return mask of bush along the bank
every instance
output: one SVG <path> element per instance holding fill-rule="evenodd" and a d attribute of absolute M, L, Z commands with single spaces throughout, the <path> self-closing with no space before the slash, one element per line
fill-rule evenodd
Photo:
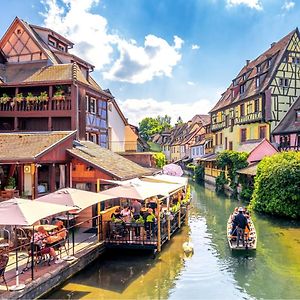
<path fill-rule="evenodd" d="M 195 179 L 196 183 L 201 184 L 204 182 L 205 173 L 205 169 L 203 165 L 197 165 L 195 169 Z"/>
<path fill-rule="evenodd" d="M 225 185 L 229 182 L 225 175 L 225 172 L 223 171 L 221 171 L 220 175 L 216 177 L 216 192 L 219 193 L 224 193 L 225 191 Z"/>
<path fill-rule="evenodd" d="M 166 164 L 166 158 L 165 154 L 160 152 L 161 153 L 155 153 L 153 156 L 155 161 L 156 167 L 161 168 Z"/>
<path fill-rule="evenodd" d="M 218 181 L 220 185 L 223 182 L 229 183 L 229 185 L 231 188 L 233 192 L 232 196 L 235 197 L 237 196 L 237 185 L 238 187 L 237 171 L 248 166 L 248 164 L 247 160 L 248 154 L 244 152 L 240 152 L 229 150 L 224 150 L 218 154 L 216 162 L 218 168 L 220 168 L 224 171 L 226 168 L 227 172 L 228 181 L 224 180 L 225 176 L 225 174 L 223 171 L 216 179 L 216 187 Z M 224 190 L 220 186 L 215 189 Z"/>
<path fill-rule="evenodd" d="M 270 214 L 275 215 L 293 218 L 300 218 L 300 152 L 283 152 L 270 157 L 266 157 L 259 163 L 256 178 L 255 177 L 254 192 L 251 201 L 251 207 L 258 211 Z"/>

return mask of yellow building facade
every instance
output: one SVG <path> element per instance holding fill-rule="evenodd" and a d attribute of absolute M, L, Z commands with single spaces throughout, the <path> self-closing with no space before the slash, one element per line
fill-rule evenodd
<path fill-rule="evenodd" d="M 247 151 L 246 144 L 258 142 L 265 138 L 270 140 L 272 131 L 283 117 L 297 98 L 300 96 L 300 41 L 298 29 L 296 29 L 278 42 L 271 45 L 271 48 L 253 61 L 248 61 L 211 111 L 211 129 L 214 136 L 213 140 L 215 153 L 219 152 L 225 149 L 239 151 Z"/>

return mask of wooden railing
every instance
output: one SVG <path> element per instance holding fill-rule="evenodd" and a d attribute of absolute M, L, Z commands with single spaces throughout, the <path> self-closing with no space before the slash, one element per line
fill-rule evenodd
<path fill-rule="evenodd" d="M 28 111 L 48 111 L 52 110 L 59 111 L 71 110 L 72 106 L 71 97 L 67 96 L 65 100 L 56 100 L 50 99 L 47 101 L 33 101 L 29 102 L 25 100 L 19 101 L 21 102 L 16 102 L 10 101 L 6 103 L 0 103 L 0 111 L 4 112 L 7 111 L 9 112 L 14 111 L 21 111 L 19 112 Z"/>

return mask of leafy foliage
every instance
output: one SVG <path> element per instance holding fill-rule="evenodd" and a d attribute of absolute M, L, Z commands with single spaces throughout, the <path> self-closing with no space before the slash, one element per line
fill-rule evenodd
<path fill-rule="evenodd" d="M 284 153 L 279 153 L 271 157 L 266 157 L 259 163 L 256 178 L 255 177 L 254 192 L 251 201 L 251 207 L 258 211 L 270 214 L 294 218 L 300 218 L 300 153 L 298 152 L 282 152 Z"/>
<path fill-rule="evenodd" d="M 216 192 L 219 193 L 224 193 L 225 191 L 225 184 L 228 184 L 228 180 L 225 175 L 225 173 L 226 172 L 222 171 L 219 176 L 216 177 Z"/>
<path fill-rule="evenodd" d="M 248 164 L 247 160 L 248 154 L 244 152 L 239 152 L 230 150 L 227 150 L 220 152 L 217 157 L 217 166 L 223 170 L 227 169 L 227 174 L 229 181 L 230 187 L 232 188 L 233 192 L 233 196 L 237 196 L 237 187 L 238 183 L 237 178 L 237 171 L 248 166 Z M 220 181 L 222 181 L 221 178 Z M 224 175 L 225 177 L 225 172 Z"/>
<path fill-rule="evenodd" d="M 198 165 L 197 167 L 196 165 L 195 172 L 195 179 L 196 183 L 200 184 L 204 182 L 205 170 L 204 166 L 202 165 Z"/>
<path fill-rule="evenodd" d="M 166 158 L 165 154 L 160 152 L 161 153 L 155 153 L 153 156 L 155 160 L 156 167 L 161 168 L 166 164 Z"/>
<path fill-rule="evenodd" d="M 170 121 L 171 123 L 171 117 L 166 115 L 164 117 L 160 116 L 155 117 L 157 118 L 148 117 L 144 118 L 139 124 L 139 131 L 143 139 L 147 141 L 150 139 L 151 135 L 155 134 L 156 133 L 160 133 L 167 129 L 171 128 Z"/>

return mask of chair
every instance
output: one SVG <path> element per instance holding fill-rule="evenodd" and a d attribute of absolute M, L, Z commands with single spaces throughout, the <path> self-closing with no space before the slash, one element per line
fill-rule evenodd
<path fill-rule="evenodd" d="M 26 245 L 29 240 L 29 239 L 25 231 L 23 230 L 25 229 L 20 228 L 16 228 L 17 242 L 17 247 L 20 247 L 21 249 L 26 247 Z"/>
<path fill-rule="evenodd" d="M 33 254 L 34 262 L 34 266 L 35 266 L 40 263 L 40 262 L 44 260 L 49 266 L 51 258 L 50 255 L 48 259 L 46 259 L 46 254 L 43 254 L 42 251 L 41 247 L 37 244 L 34 244 L 33 247 L 34 247 Z M 28 267 L 31 260 L 32 254 L 31 249 L 31 245 L 29 245 L 28 250 L 28 257 L 27 262 L 25 267 L 22 271 L 22 274 L 30 268 Z"/>
<path fill-rule="evenodd" d="M 0 276 L 3 280 L 4 284 L 5 282 L 6 288 L 8 291 L 7 281 L 6 283 L 5 274 L 5 270 L 7 266 L 9 260 L 9 256 L 7 254 L 4 254 L 0 255 Z"/>
<path fill-rule="evenodd" d="M 65 238 L 59 241 L 55 244 L 52 246 L 55 250 L 59 251 L 60 258 L 62 258 L 62 252 L 64 248 L 65 254 L 66 252 L 68 256 L 68 251 L 66 245 L 67 239 L 67 235 Z"/>

